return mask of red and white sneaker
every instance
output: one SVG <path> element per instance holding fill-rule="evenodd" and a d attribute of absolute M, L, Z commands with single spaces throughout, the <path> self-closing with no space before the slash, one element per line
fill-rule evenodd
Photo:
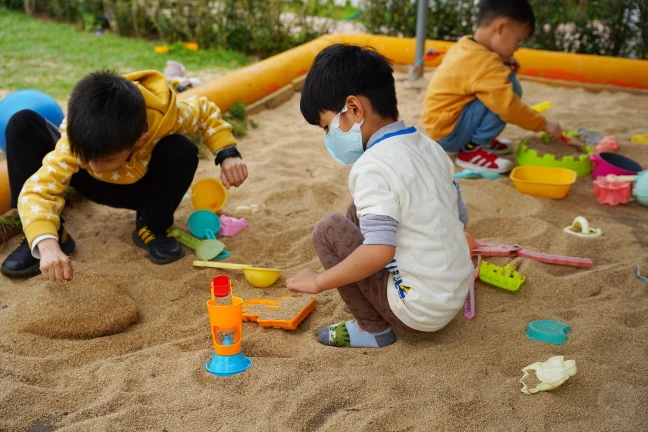
<path fill-rule="evenodd" d="M 496 139 L 498 138 L 492 140 L 490 146 L 488 146 L 488 150 L 494 154 L 501 155 L 508 154 L 512 152 L 512 141 L 505 139 Z"/>
<path fill-rule="evenodd" d="M 490 171 L 502 174 L 510 171 L 514 164 L 509 160 L 501 158 L 493 153 L 488 151 L 481 147 L 468 151 L 462 151 L 458 153 L 456 160 L 457 165 L 463 168 L 475 171 Z"/>

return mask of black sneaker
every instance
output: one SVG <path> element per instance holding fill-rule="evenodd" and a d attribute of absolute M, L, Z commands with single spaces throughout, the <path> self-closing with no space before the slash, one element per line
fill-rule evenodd
<path fill-rule="evenodd" d="M 136 228 L 132 234 L 132 239 L 137 246 L 148 251 L 148 257 L 150 261 L 156 264 L 165 264 L 173 262 L 184 257 L 184 253 L 179 243 L 176 238 L 172 237 L 170 228 L 163 232 L 153 232 L 137 217 Z"/>
<path fill-rule="evenodd" d="M 5 275 L 11 277 L 29 277 L 34 276 L 40 273 L 40 260 L 33 257 L 27 240 L 24 236 L 22 240 L 16 249 L 5 259 L 0 268 L 0 272 Z M 59 244 L 63 253 L 69 256 L 72 254 L 75 248 L 75 242 L 62 225 L 58 232 L 59 238 Z"/>

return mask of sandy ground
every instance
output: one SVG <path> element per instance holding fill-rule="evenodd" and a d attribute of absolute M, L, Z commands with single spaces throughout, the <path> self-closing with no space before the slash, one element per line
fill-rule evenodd
<path fill-rule="evenodd" d="M 349 318 L 335 290 L 320 294 L 315 311 L 294 331 L 261 328 L 252 322 L 243 325 L 243 351 L 255 362 L 247 372 L 227 379 L 209 375 L 203 367 L 211 354 L 211 340 L 205 304 L 214 270 L 194 270 L 190 251 L 183 260 L 163 267 L 151 264 L 131 240 L 135 214 L 80 201 L 65 208 L 68 230 L 78 243 L 74 258 L 79 278 L 66 287 L 45 283 L 39 277 L 24 281 L 0 279 L 0 431 L 134 431 L 319 431 L 648 431 L 648 285 L 634 276 L 635 262 L 648 274 L 648 210 L 636 203 L 618 207 L 600 206 L 592 195 L 592 179 L 579 179 L 565 200 L 555 201 L 519 194 L 508 180 L 461 180 L 471 219 L 469 229 L 477 238 L 519 243 L 535 251 L 593 258 L 592 269 L 578 269 L 513 259 L 528 280 L 515 294 L 477 282 L 476 318 L 468 322 L 461 313 L 441 332 L 422 335 L 400 334 L 397 344 L 380 350 L 330 348 L 318 344 L 314 332 L 323 325 Z M 249 217 L 250 229 L 225 242 L 232 255 L 230 261 L 285 269 L 276 286 L 263 290 L 250 287 L 240 273 L 232 272 L 235 294 L 246 299 L 286 295 L 284 280 L 306 266 L 320 268 L 309 239 L 317 220 L 328 211 L 344 211 L 349 203 L 346 169 L 329 157 L 322 143 L 322 132 L 301 120 L 298 94 L 285 105 L 255 116 L 260 126 L 239 142 L 249 167 L 250 179 L 243 187 L 232 191 L 225 212 L 232 215 L 239 205 L 265 205 L 265 210 Z M 647 96 L 556 88 L 524 82 L 525 98 L 531 105 L 551 98 L 554 108 L 549 114 L 568 128 L 589 126 L 617 136 L 622 143 L 621 153 L 648 165 L 648 146 L 626 144 L 633 133 L 646 132 Z M 520 391 L 521 367 L 560 354 L 577 361 L 578 374 L 555 391 L 525 397 Z M 554 346 L 525 339 L 525 326 L 533 319 L 560 319 L 573 326 L 566 345 Z M 424 84 L 407 86 L 399 75 L 398 94 L 402 119 L 419 127 Z M 604 231 L 600 239 L 580 239 L 561 232 L 579 214 Z M 67 327 L 86 336 L 125 328 L 123 332 L 92 339 L 51 339 Z M 184 229 L 193 207 L 185 200 L 177 212 L 176 226 Z M 218 174 L 211 161 L 202 161 L 196 179 Z M 517 140 L 529 134 L 510 126 L 503 136 Z M 18 244 L 18 236 L 0 247 L 2 259 Z M 495 258 L 491 261 L 502 265 L 511 259 Z"/>

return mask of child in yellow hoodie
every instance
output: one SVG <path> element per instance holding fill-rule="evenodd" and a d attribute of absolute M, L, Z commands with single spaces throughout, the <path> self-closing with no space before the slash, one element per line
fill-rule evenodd
<path fill-rule="evenodd" d="M 525 129 L 538 132 L 544 130 L 557 140 L 563 134 L 560 125 L 555 121 L 546 119 L 521 101 L 522 90 L 517 80 L 515 71 L 520 67 L 513 55 L 520 44 L 532 34 L 535 26 L 535 15 L 528 0 L 482 0 L 479 7 L 478 26 L 474 36 L 464 36 L 450 49 L 429 83 L 423 105 L 423 123 L 430 137 L 436 141 L 448 152 L 458 152 L 456 162 L 460 167 L 480 171 L 487 170 L 503 173 L 510 171 L 512 162 L 496 155 L 510 153 L 510 143 L 496 139 L 508 122 Z"/>
<path fill-rule="evenodd" d="M 3 262 L 0 271 L 7 276 L 32 276 L 41 271 L 47 280 L 70 280 L 74 274 L 69 256 L 75 248 L 75 242 L 64 229 L 60 215 L 65 203 L 63 193 L 70 186 L 92 201 L 113 207 L 136 210 L 136 224 L 132 236 L 136 245 L 147 250 L 149 259 L 156 264 L 165 264 L 181 258 L 184 253 L 177 240 L 169 235 L 174 213 L 191 183 L 198 163 L 197 148 L 187 137 L 199 133 L 202 140 L 216 156 L 216 164 L 221 166 L 221 179 L 226 187 L 241 185 L 247 177 L 247 168 L 236 148 L 230 125 L 221 118 L 219 107 L 202 96 L 180 101 L 161 73 L 154 71 L 135 72 L 122 77 L 111 71 L 98 71 L 85 76 L 74 88 L 68 104 L 68 114 L 59 128 L 29 109 L 13 115 L 6 126 L 7 158 L 13 207 L 18 208 L 25 234 L 23 241 Z"/>

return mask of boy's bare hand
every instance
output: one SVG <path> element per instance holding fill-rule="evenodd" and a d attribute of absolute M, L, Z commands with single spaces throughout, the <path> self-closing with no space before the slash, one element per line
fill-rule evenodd
<path fill-rule="evenodd" d="M 560 140 L 562 135 L 562 129 L 559 123 L 558 122 L 553 120 L 547 119 L 545 129 L 544 129 L 546 133 L 554 139 L 556 140 Z"/>
<path fill-rule="evenodd" d="M 40 264 L 40 269 L 45 279 L 55 281 L 68 281 L 72 279 L 73 275 L 73 270 L 71 260 L 62 252 L 57 239 L 48 238 L 39 242 L 38 247 L 41 255 Z"/>
<path fill-rule="evenodd" d="M 298 292 L 308 294 L 317 294 L 321 292 L 317 284 L 317 280 L 319 273 L 311 269 L 304 269 L 292 277 L 287 280 L 287 287 L 290 292 L 296 293 Z"/>
<path fill-rule="evenodd" d="M 221 162 L 221 179 L 224 185 L 228 190 L 231 186 L 238 187 L 248 178 L 248 171 L 245 163 L 241 158 L 235 157 L 229 157 Z"/>

